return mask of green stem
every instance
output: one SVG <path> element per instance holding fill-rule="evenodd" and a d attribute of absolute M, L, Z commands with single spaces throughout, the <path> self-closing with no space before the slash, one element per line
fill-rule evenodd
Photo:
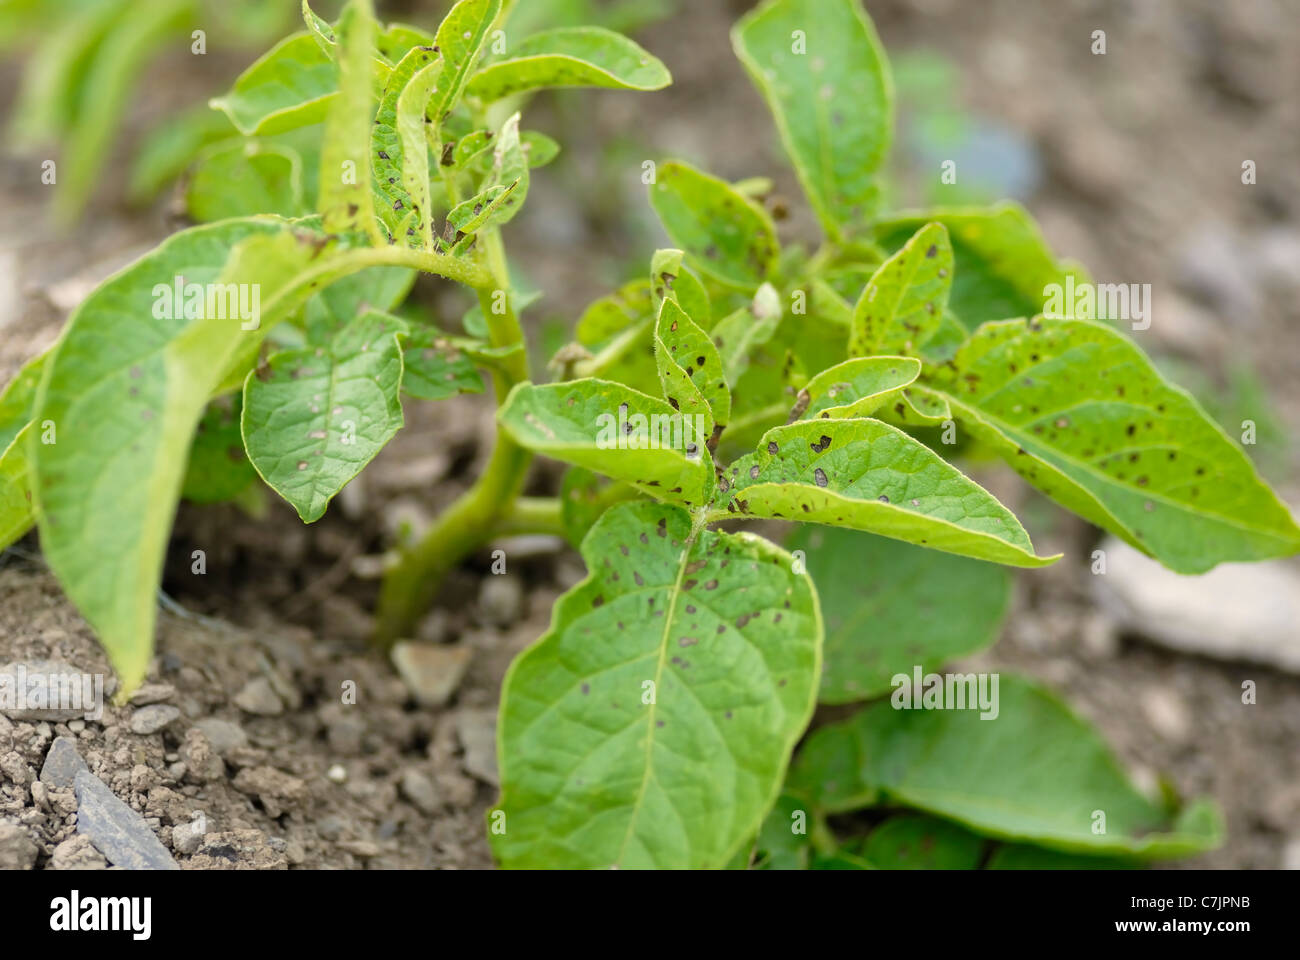
<path fill-rule="evenodd" d="M 563 523 L 562 504 L 558 498 L 519 497 L 499 518 L 494 534 L 499 535 L 522 534 L 549 534 L 563 536 L 565 532 Z"/>
<path fill-rule="evenodd" d="M 434 600 L 445 576 L 499 531 L 503 517 L 509 517 L 521 493 L 531 456 L 498 426 L 493 454 L 477 481 L 449 507 L 419 542 L 403 550 L 396 564 L 387 572 L 381 590 L 376 625 L 377 642 L 386 646 L 407 635 Z M 479 236 L 484 264 L 481 268 L 490 278 L 490 282 L 477 287 L 491 342 L 495 347 L 524 344 L 523 330 L 508 297 L 509 279 L 498 229 Z M 504 360 L 494 383 L 499 404 L 516 384 L 527 379 L 528 371 L 526 347 Z M 497 313 L 492 309 L 503 298 L 505 307 Z"/>
<path fill-rule="evenodd" d="M 627 328 L 598 353 L 587 360 L 578 362 L 573 368 L 573 375 L 578 378 L 597 376 L 624 356 L 637 344 L 643 334 L 650 326 L 652 321 L 648 319 Z"/>

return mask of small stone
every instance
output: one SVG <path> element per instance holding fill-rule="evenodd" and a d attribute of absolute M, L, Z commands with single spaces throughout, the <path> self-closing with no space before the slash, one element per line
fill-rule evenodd
<path fill-rule="evenodd" d="M 71 732 L 80 734 L 79 733 L 86 729 L 86 722 L 81 719 L 75 719 L 68 722 L 67 726 Z"/>
<path fill-rule="evenodd" d="M 340 764 L 334 764 L 328 770 L 326 775 L 329 780 L 337 784 L 343 784 L 348 778 L 348 774 L 346 768 Z"/>
<path fill-rule="evenodd" d="M 138 707 L 170 700 L 175 696 L 177 690 L 170 684 L 158 683 L 156 684 L 144 684 L 130 697 L 130 703 Z"/>
<path fill-rule="evenodd" d="M 1283 848 L 1280 866 L 1281 869 L 1290 870 L 1300 870 L 1300 834 L 1287 840 Z"/>
<path fill-rule="evenodd" d="M 284 713 L 284 704 L 266 677 L 260 676 L 249 680 L 233 698 L 234 704 L 245 712 L 259 716 L 278 716 Z"/>
<path fill-rule="evenodd" d="M 403 771 L 399 784 L 399 788 L 405 797 L 424 814 L 429 815 L 436 813 L 440 806 L 437 792 L 431 780 L 418 770 L 409 768 Z"/>
<path fill-rule="evenodd" d="M 231 783 L 235 789 L 244 793 L 257 796 L 266 809 L 268 816 L 278 818 L 286 807 L 294 807 L 304 802 L 308 795 L 307 784 L 302 780 L 269 766 L 258 766 L 241 770 Z"/>
<path fill-rule="evenodd" d="M 34 866 L 39 850 L 25 828 L 12 823 L 0 821 L 0 870 L 23 870 L 30 869 Z"/>
<path fill-rule="evenodd" d="M 502 574 L 488 576 L 481 582 L 478 600 L 479 613 L 484 622 L 498 626 L 507 626 L 519 619 L 523 606 L 523 589 L 518 577 Z"/>
<path fill-rule="evenodd" d="M 78 803 L 77 820 L 77 833 L 87 836 L 112 865 L 128 869 L 178 869 L 177 864 L 140 815 L 125 804 L 101 781 L 85 769 L 76 774 L 74 787 Z"/>
<path fill-rule="evenodd" d="M 88 769 L 77 749 L 75 741 L 67 737 L 58 737 L 51 744 L 40 773 L 40 780 L 48 787 L 58 789 L 73 788 L 77 772 Z"/>
<path fill-rule="evenodd" d="M 465 770 L 478 779 L 492 786 L 498 785 L 498 775 L 496 765 L 496 709 L 463 709 L 456 716 L 456 734 L 464 752 L 463 765 Z"/>
<path fill-rule="evenodd" d="M 339 848 L 360 858 L 365 859 L 376 857 L 381 853 L 380 849 L 374 842 L 358 840 L 344 840 L 337 843 Z"/>
<path fill-rule="evenodd" d="M 172 833 L 172 846 L 175 851 L 184 855 L 193 855 L 203 843 L 206 835 L 206 819 L 202 816 L 191 821 L 179 824 L 174 827 Z"/>
<path fill-rule="evenodd" d="M 21 754 L 16 751 L 12 751 L 0 757 L 0 774 L 19 787 L 25 787 L 32 778 L 32 772 Z"/>
<path fill-rule="evenodd" d="M 180 710 L 174 706 L 159 704 L 153 704 L 136 709 L 130 719 L 129 724 L 130 730 L 137 735 L 149 735 L 160 731 L 180 717 Z"/>
<path fill-rule="evenodd" d="M 197 720 L 194 726 L 203 733 L 215 751 L 224 758 L 230 751 L 249 745 L 248 736 L 239 724 L 213 717 Z"/>
<path fill-rule="evenodd" d="M 439 646 L 417 643 L 398 643 L 392 650 L 391 659 L 408 690 L 421 706 L 437 708 L 446 704 L 462 682 L 472 656 L 472 649 L 460 646 Z"/>
<path fill-rule="evenodd" d="M 46 868 L 52 870 L 105 870 L 108 865 L 107 860 L 93 845 L 88 837 L 80 834 L 74 834 L 55 846 Z"/>

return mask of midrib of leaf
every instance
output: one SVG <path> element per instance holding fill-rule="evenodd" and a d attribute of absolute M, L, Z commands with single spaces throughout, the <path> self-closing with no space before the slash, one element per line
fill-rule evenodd
<path fill-rule="evenodd" d="M 707 510 L 701 509 L 693 515 L 692 528 L 683 545 L 676 577 L 672 589 L 669 608 L 665 613 L 665 622 L 661 634 L 654 681 L 654 701 L 650 704 L 647 719 L 646 747 L 643 777 L 629 819 L 627 830 L 615 860 L 615 865 L 621 863 L 638 822 L 646 791 L 653 775 L 654 721 L 660 693 L 660 683 L 677 606 L 692 550 L 700 533 L 708 522 Z"/>

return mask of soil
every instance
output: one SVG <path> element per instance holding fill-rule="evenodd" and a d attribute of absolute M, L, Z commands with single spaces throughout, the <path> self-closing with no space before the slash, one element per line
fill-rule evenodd
<path fill-rule="evenodd" d="M 578 557 L 552 538 L 512 544 L 507 576 L 490 576 L 487 550 L 472 558 L 449 581 L 416 638 L 468 650 L 469 670 L 444 707 L 419 706 L 388 661 L 366 645 L 383 551 L 402 530 L 419 529 L 471 481 L 489 451 L 492 410 L 486 398 L 407 405 L 407 426 L 319 523 L 306 527 L 273 495 L 259 518 L 232 506 L 181 506 L 163 586 L 168 598 L 145 698 L 177 707 L 181 715 L 157 733 L 130 732 L 140 700 L 91 721 L 0 722 L 0 817 L 23 824 L 36 844 L 35 867 L 66 866 L 72 853 L 68 797 L 31 790 L 53 738 L 70 735 L 95 775 L 147 819 L 184 868 L 477 868 L 490 866 L 483 814 L 496 795 L 491 738 L 498 687 L 512 656 L 545 631 L 553 598 L 583 575 Z M 1295 266 L 1268 271 L 1257 265 L 1300 241 L 1300 118 L 1293 99 L 1300 86 L 1300 21 L 1284 2 L 1049 3 L 882 0 L 867 4 L 890 52 L 941 50 L 959 69 L 963 105 L 1021 132 L 1042 162 L 1042 181 L 1027 201 L 1056 250 L 1085 262 L 1098 280 L 1152 283 L 1157 297 L 1150 349 L 1206 368 L 1219 386 L 1226 382 L 1226 344 L 1237 343 L 1268 389 L 1284 437 L 1300 431 L 1300 316 Z M 1300 678 L 1280 672 L 1176 654 L 1119 631 L 1091 599 L 1085 560 L 1098 535 L 1002 475 L 988 481 L 1013 509 L 1026 508 L 1036 545 L 1067 560 L 1018 579 L 1015 607 L 999 642 L 976 662 L 1039 676 L 1098 726 L 1141 784 L 1167 778 L 1183 795 L 1210 794 L 1225 809 L 1228 842 L 1186 866 L 1279 867 L 1300 842 Z M 692 27 L 659 23 L 638 38 L 672 68 L 675 86 L 656 96 L 585 92 L 538 100 L 529 121 L 564 143 L 564 159 L 537 173 L 525 211 L 506 235 L 516 272 L 547 292 L 530 316 L 538 340 L 552 317 L 570 324 L 587 302 L 638 271 L 660 240 L 641 191 L 641 160 L 679 154 L 729 178 L 771 174 L 795 214 L 782 231 L 807 238 L 813 232 L 761 101 L 730 54 L 727 28 L 749 3 L 691 0 Z M 126 163 L 112 164 L 94 211 L 70 237 L 54 233 L 44 216 L 47 196 L 29 156 L 0 163 L 0 383 L 55 338 L 69 308 L 99 280 L 175 228 L 174 200 L 134 213 L 115 204 Z M 56 658 L 91 673 L 108 669 L 93 636 L 43 566 L 34 534 L 0 557 L 0 661 Z M 249 57 L 219 52 L 159 62 L 129 121 L 133 132 L 221 87 Z M 1271 475 L 1287 502 L 1300 503 L 1296 449 L 1273 450 Z M 457 298 L 423 279 L 415 294 L 454 322 Z M 210 840 L 197 850 L 178 838 L 201 812 Z M 1259 707 L 1240 708 L 1241 679 L 1258 682 Z M 556 471 L 539 467 L 530 489 L 553 493 Z M 1241 160 L 1257 161 L 1259 184 L 1240 183 Z M 1107 30 L 1108 54 L 1089 53 L 1093 30 Z M 14 90 L 15 65 L 2 65 L 0 90 Z M 192 550 L 206 552 L 206 575 L 191 573 Z M 431 24 L 425 8 L 402 17 Z M 355 684 L 355 709 L 340 699 Z"/>

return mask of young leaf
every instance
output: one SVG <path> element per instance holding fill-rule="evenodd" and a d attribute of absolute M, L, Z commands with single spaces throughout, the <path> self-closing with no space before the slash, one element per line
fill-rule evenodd
<path fill-rule="evenodd" d="M 419 138 L 411 137 L 409 113 L 413 105 L 407 100 L 408 119 L 403 133 L 399 123 L 399 102 L 415 75 L 440 63 L 439 55 L 433 48 L 420 46 L 411 49 L 392 70 L 382 93 L 370 134 L 370 153 L 374 160 L 374 188 L 381 201 L 379 213 L 392 238 L 398 237 L 400 225 L 418 204 L 410 192 L 405 171 L 422 165 L 426 172 L 425 190 L 427 194 L 428 150 L 421 117 Z M 406 244 L 418 248 L 421 244 L 421 236 L 412 226 Z M 421 215 L 426 225 L 431 212 L 426 198 Z M 409 162 L 405 154 L 408 149 L 418 156 Z M 407 141 L 418 139 L 418 145 L 407 146 Z M 432 76 L 437 77 L 439 71 L 435 68 Z"/>
<path fill-rule="evenodd" d="M 652 258 L 650 279 L 655 312 L 659 309 L 660 302 L 666 297 L 673 299 L 700 329 L 707 331 L 712 327 L 712 310 L 710 297 L 702 282 L 683 264 L 684 254 L 680 250 L 665 249 L 656 251 Z"/>
<path fill-rule="evenodd" d="M 186 188 L 185 197 L 186 209 L 193 220 L 202 223 L 237 217 L 273 214 L 294 218 L 304 213 L 301 160 L 297 153 L 290 148 L 252 140 L 239 140 L 215 145 L 202 153 Z"/>
<path fill-rule="evenodd" d="M 953 276 L 953 256 L 946 229 L 940 224 L 932 223 L 919 230 L 898 253 L 881 265 L 863 291 L 854 309 L 848 347 L 850 356 L 859 357 L 895 353 L 915 356 L 923 345 L 935 335 L 941 326 Z"/>
<path fill-rule="evenodd" d="M 229 93 L 211 101 L 211 106 L 224 112 L 244 135 L 268 135 L 324 121 L 331 102 L 338 97 L 337 69 L 329 56 L 325 54 L 312 36 L 306 33 L 298 33 L 283 40 L 255 62 L 237 78 Z"/>
<path fill-rule="evenodd" d="M 371 234 L 373 243 L 380 244 L 384 240 L 375 222 L 370 167 L 369 141 L 374 113 L 372 86 L 375 22 L 370 0 L 349 0 L 340 20 L 339 95 L 328 108 L 322 149 L 319 206 L 326 233 L 338 234 L 360 229 Z"/>
<path fill-rule="evenodd" d="M 795 407 L 799 420 L 866 417 L 902 393 L 903 389 L 915 381 L 921 370 L 921 363 L 913 358 L 872 356 L 851 359 L 828 369 L 814 377 L 800 390 Z"/>
<path fill-rule="evenodd" d="M 875 224 L 875 240 L 889 250 L 897 249 L 917 230 L 934 221 L 948 228 L 955 266 L 948 307 L 970 331 L 986 321 L 1037 315 L 1044 310 L 1044 287 L 1051 283 L 1065 284 L 1067 274 L 1078 270 L 1056 261 L 1031 216 L 1017 204 L 1006 202 L 985 208 L 940 208 L 899 215 Z"/>
<path fill-rule="evenodd" d="M 209 405 L 198 425 L 190 451 L 181 494 L 183 499 L 196 503 L 207 504 L 237 499 L 259 477 L 245 454 L 240 424 L 242 401 L 241 394 L 234 393 L 216 399 Z"/>
<path fill-rule="evenodd" d="M 525 38 L 508 57 L 484 67 L 469 83 L 467 93 L 488 103 L 522 91 L 561 87 L 597 87 L 644 91 L 661 89 L 671 83 L 671 76 L 663 64 L 627 37 L 599 27 L 576 27 L 548 30 Z"/>
<path fill-rule="evenodd" d="M 178 233 L 96 289 L 74 312 L 47 365 L 38 404 L 37 419 L 54 421 L 56 442 L 30 442 L 43 553 L 69 596 L 100 636 L 127 695 L 141 682 L 152 651 L 157 585 L 192 434 L 211 393 L 247 337 L 255 340 L 288 311 L 301 305 L 310 291 L 292 283 L 314 251 L 281 223 L 269 219 L 228 220 Z M 236 283 L 260 291 L 260 329 L 244 332 L 239 317 L 201 308 L 197 317 L 167 294 L 182 279 L 222 296 Z"/>
<path fill-rule="evenodd" d="M 858 848 L 860 855 L 878 869 L 895 870 L 973 870 L 979 867 L 986 840 L 952 823 L 932 817 L 913 814 L 900 814 L 889 818 L 873 829 Z"/>
<path fill-rule="evenodd" d="M 490 30 L 501 10 L 501 0 L 459 0 L 439 26 L 436 36 L 436 44 L 444 60 L 445 68 L 427 108 L 427 115 L 438 130 L 446 115 L 457 105 L 464 91 L 476 59 L 480 53 Z"/>
<path fill-rule="evenodd" d="M 706 446 L 709 435 L 697 420 L 682 415 L 664 402 L 614 382 L 588 379 L 539 386 L 523 383 L 513 389 L 498 414 L 498 420 L 521 446 L 561 461 L 582 466 L 634 486 L 653 497 L 697 507 L 706 502 L 711 493 L 713 470 Z"/>
<path fill-rule="evenodd" d="M 590 576 L 559 599 L 549 633 L 513 662 L 504 684 L 499 720 L 500 803 L 508 829 L 492 836 L 495 856 L 507 867 L 722 867 L 753 837 L 778 793 L 788 755 L 811 716 L 820 661 L 821 624 L 814 590 L 808 577 L 792 573 L 792 557 L 757 536 L 695 529 L 685 509 L 641 502 L 616 505 L 604 514 L 582 544 Z"/>
<path fill-rule="evenodd" d="M 859 529 L 951 553 L 1015 566 L 1040 567 L 1058 558 L 1036 556 L 1027 534 L 1012 513 L 987 492 L 922 444 L 893 427 L 871 419 L 817 419 L 775 428 L 765 434 L 756 452 L 736 462 L 725 474 L 721 489 L 729 504 L 721 516 L 736 512 L 758 517 L 771 517 Z"/>
<path fill-rule="evenodd" d="M 717 349 L 710 339 L 672 299 L 665 299 L 661 306 L 655 330 L 655 350 L 657 367 L 665 396 L 674 409 L 685 415 L 702 415 L 706 418 L 709 439 L 730 420 L 731 399 Z"/>
<path fill-rule="evenodd" d="M 497 202 L 489 205 L 487 214 L 476 228 L 480 231 L 509 222 L 521 208 L 529 190 L 530 178 L 528 160 L 522 149 L 519 132 L 520 114 L 516 113 L 505 121 L 494 141 L 493 165 L 489 183 L 504 188 L 505 193 L 497 197 Z"/>
<path fill-rule="evenodd" d="M 0 552 L 26 534 L 35 521 L 34 513 L 29 449 L 32 435 L 40 431 L 39 425 L 29 422 L 18 431 L 7 448 L 0 449 Z"/>
<path fill-rule="evenodd" d="M 887 61 L 873 27 L 857 0 L 770 0 L 740 20 L 732 31 L 733 48 L 768 104 L 794 168 L 827 234 L 834 239 L 862 228 L 873 211 L 879 191 L 877 176 L 889 147 L 894 115 L 893 91 Z"/>
<path fill-rule="evenodd" d="M 1005 568 L 854 531 L 804 526 L 798 528 L 785 546 L 801 558 L 817 586 L 826 627 L 825 668 L 819 698 L 821 703 L 840 704 L 869 699 L 889 691 L 893 676 L 910 673 L 917 664 L 927 672 L 954 658 L 968 656 L 994 643 L 1010 601 L 1011 578 Z"/>
<path fill-rule="evenodd" d="M 650 201 L 673 243 L 691 256 L 693 264 L 719 282 L 747 290 L 753 290 L 767 278 L 777 259 L 778 247 L 774 226 L 767 214 L 724 181 L 701 172 L 681 162 L 669 161 L 658 166 L 656 179 L 650 190 Z"/>
<path fill-rule="evenodd" d="M 406 332 L 406 324 L 383 314 L 369 311 L 344 327 L 327 347 L 283 351 L 271 356 L 266 366 L 251 373 L 246 381 L 241 425 L 246 451 L 259 476 L 296 509 L 303 522 L 313 522 L 323 516 L 329 501 L 368 464 L 404 423 L 399 396 L 403 367 L 398 335 Z"/>
<path fill-rule="evenodd" d="M 410 335 L 405 342 L 403 355 L 405 367 L 402 382 L 403 392 L 416 398 L 435 400 L 462 393 L 481 393 L 484 389 L 483 380 L 472 357 L 455 340 L 432 326 L 412 323 Z"/>
<path fill-rule="evenodd" d="M 578 342 L 589 347 L 597 347 L 604 344 L 612 337 L 632 327 L 638 327 L 656 318 L 656 313 L 651 301 L 650 286 L 646 280 L 635 280 L 626 284 L 617 291 L 601 298 L 590 304 L 579 319 L 575 329 L 575 335 Z"/>
<path fill-rule="evenodd" d="M 1300 532 L 1288 509 L 1259 477 L 1251 462 L 1187 393 L 1167 383 L 1132 341 L 1107 326 L 1092 321 L 1035 319 L 984 324 L 958 353 L 936 390 L 973 434 L 990 445 L 1033 485 L 1090 521 L 1118 535 L 1178 573 L 1202 573 L 1221 562 L 1250 561 L 1289 555 L 1300 550 Z"/>
<path fill-rule="evenodd" d="M 720 353 L 727 382 L 734 385 L 739 383 L 742 375 L 748 370 L 753 353 L 757 348 L 770 341 L 777 330 L 782 315 L 778 304 L 771 310 L 770 298 L 756 296 L 752 304 L 738 309 L 719 321 L 712 331 L 712 338 Z M 766 289 L 771 290 L 771 286 L 765 284 L 760 290 L 760 294 Z"/>
<path fill-rule="evenodd" d="M 1190 805 L 1173 825 L 1168 824 L 1160 808 L 1133 788 L 1101 738 L 1053 695 L 1020 677 L 1000 676 L 996 720 L 986 721 L 979 709 L 896 709 L 891 702 L 878 702 L 845 721 L 818 729 L 805 743 L 791 771 L 790 788 L 811 799 L 823 813 L 847 811 L 878 800 L 910 806 L 943 817 L 990 836 L 1030 841 L 1053 849 L 1080 853 L 1166 858 L 1197 854 L 1222 842 L 1222 824 L 1212 805 L 1201 802 Z M 1096 831 L 1098 810 L 1105 815 L 1105 832 Z"/>
<path fill-rule="evenodd" d="M 402 149 L 402 183 L 416 217 L 415 234 L 419 239 L 421 249 L 433 249 L 432 208 L 430 200 L 430 177 L 425 116 L 425 109 L 431 98 L 436 84 L 441 81 L 445 63 L 440 59 L 434 59 L 413 74 L 398 97 L 396 109 L 397 127 Z"/>

